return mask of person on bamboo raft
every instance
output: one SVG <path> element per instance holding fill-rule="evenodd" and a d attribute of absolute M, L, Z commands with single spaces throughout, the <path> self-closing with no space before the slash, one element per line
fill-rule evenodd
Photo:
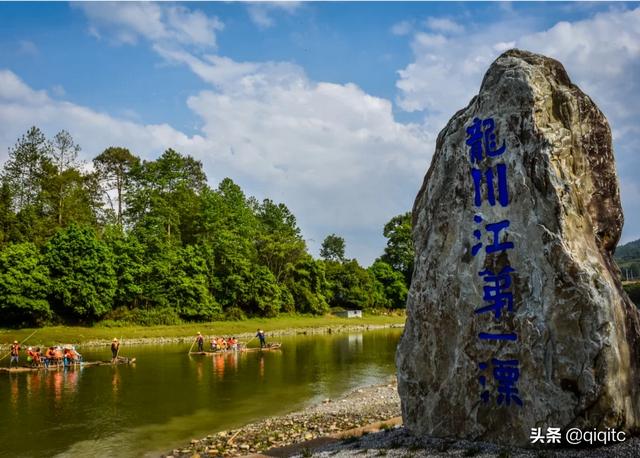
<path fill-rule="evenodd" d="M 45 353 L 44 362 L 45 367 L 48 368 L 49 364 L 53 363 L 56 364 L 57 360 L 54 347 L 49 347 Z"/>
<path fill-rule="evenodd" d="M 119 345 L 120 345 L 117 339 L 118 338 L 114 338 L 111 345 L 112 357 L 112 363 L 116 362 L 118 356 L 119 350 Z"/>
<path fill-rule="evenodd" d="M 260 346 L 262 348 L 264 348 L 266 345 L 266 339 L 264 331 L 258 328 L 256 336 L 257 337 L 259 338 Z"/>
<path fill-rule="evenodd" d="M 11 367 L 12 363 L 15 362 L 17 366 L 19 363 L 19 356 L 20 346 L 18 342 L 14 340 L 14 341 L 10 348 L 10 352 L 11 358 L 10 357 L 9 367 Z"/>
<path fill-rule="evenodd" d="M 203 350 L 204 338 L 200 332 L 197 333 L 196 341 L 198 348 L 198 352 L 203 352 Z"/>

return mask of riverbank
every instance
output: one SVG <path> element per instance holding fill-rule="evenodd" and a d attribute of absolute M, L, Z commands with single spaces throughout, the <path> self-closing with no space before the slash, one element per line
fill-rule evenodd
<path fill-rule="evenodd" d="M 304 458 L 312 457 L 323 458 L 370 458 L 383 456 L 397 458 L 439 457 L 524 458 L 556 457 L 561 458 L 597 458 L 614 456 L 618 458 L 636 458 L 640 449 L 640 437 L 631 437 L 624 442 L 602 447 L 567 449 L 543 449 L 533 450 L 487 443 L 429 437 L 417 438 L 401 425 L 400 404 L 395 379 L 389 379 L 385 384 L 358 389 L 337 400 L 326 400 L 322 403 L 282 417 L 269 418 L 234 430 L 224 431 L 191 441 L 189 445 L 164 454 L 162 458 L 212 457 L 283 458 L 287 457 Z"/>
<path fill-rule="evenodd" d="M 337 332 L 353 332 L 404 326 L 405 315 L 365 315 L 361 318 L 342 318 L 331 315 L 317 316 L 286 315 L 273 318 L 253 318 L 241 321 L 224 321 L 166 326 L 133 326 L 110 328 L 97 326 L 91 327 L 54 326 L 37 329 L 0 329 L 0 351 L 8 351 L 10 345 L 15 339 L 21 342 L 36 330 L 36 334 L 27 341 L 28 346 L 47 346 L 55 344 L 74 344 L 85 347 L 107 346 L 115 336 L 121 340 L 123 346 L 145 344 L 182 343 L 191 343 L 198 331 L 207 336 L 234 336 L 241 340 L 248 340 L 254 337 L 257 328 L 265 329 L 268 338 L 287 335 L 308 334 L 319 334 Z"/>
<path fill-rule="evenodd" d="M 285 416 L 269 418 L 232 430 L 218 432 L 201 439 L 195 439 L 189 444 L 162 455 L 163 457 L 186 458 L 198 454 L 201 458 L 222 456 L 235 457 L 258 453 L 270 453 L 266 450 L 281 450 L 281 457 L 296 453 L 296 444 L 312 442 L 318 443 L 326 443 L 327 439 L 337 439 L 343 436 L 345 431 L 352 431 L 375 423 L 380 428 L 391 428 L 398 420 L 400 413 L 400 403 L 394 376 L 384 384 L 358 389 L 337 400 L 327 399 L 319 404 Z M 352 437 L 344 437 L 348 442 Z"/>

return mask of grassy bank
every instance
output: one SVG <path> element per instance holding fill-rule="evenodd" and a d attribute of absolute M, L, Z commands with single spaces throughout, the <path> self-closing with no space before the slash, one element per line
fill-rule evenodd
<path fill-rule="evenodd" d="M 61 343 L 85 344 L 103 341 L 107 342 L 116 337 L 123 340 L 125 344 L 129 340 L 139 341 L 143 340 L 189 338 L 200 331 L 205 335 L 247 335 L 255 332 L 257 328 L 263 328 L 267 334 L 316 330 L 323 328 L 334 328 L 362 326 L 387 326 L 404 324 L 405 316 L 365 315 L 361 318 L 341 318 L 330 315 L 316 316 L 286 315 L 274 318 L 253 318 L 241 321 L 225 321 L 167 326 L 132 326 L 112 328 L 98 326 L 90 327 L 52 326 L 38 329 L 34 336 L 29 339 L 27 343 L 46 345 Z M 36 329 L 2 329 L 0 333 L 0 346 L 8 346 L 14 339 L 21 342 L 31 334 Z"/>

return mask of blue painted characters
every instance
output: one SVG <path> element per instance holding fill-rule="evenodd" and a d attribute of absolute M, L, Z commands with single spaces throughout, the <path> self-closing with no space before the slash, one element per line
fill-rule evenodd
<path fill-rule="evenodd" d="M 515 385 L 519 378 L 520 373 L 519 368 L 519 361 L 514 359 L 510 360 L 500 360 L 492 357 L 491 363 L 493 367 L 492 375 L 497 384 L 497 388 L 498 394 L 496 398 L 496 404 L 501 405 L 509 406 L 513 403 L 519 406 L 524 405 L 519 396 L 518 390 Z M 487 380 L 486 376 L 481 374 L 478 378 L 480 384 L 483 390 L 480 396 L 483 402 L 488 403 L 491 398 L 491 394 L 487 388 Z M 485 371 L 488 367 L 488 363 L 482 361 L 478 366 L 481 371 Z"/>
<path fill-rule="evenodd" d="M 485 205 L 492 207 L 498 204 L 502 207 L 508 207 L 510 201 L 509 196 L 507 166 L 504 162 L 492 163 L 507 151 L 505 141 L 499 147 L 493 118 L 481 119 L 476 117 L 466 129 L 467 136 L 466 144 L 469 148 L 470 169 L 473 185 L 473 202 L 478 211 Z M 480 362 L 478 366 L 480 373 L 478 379 L 481 389 L 480 399 L 485 403 L 489 403 L 493 398 L 498 406 L 522 406 L 523 402 L 519 395 L 516 384 L 520 376 L 519 363 L 517 359 L 502 360 L 494 357 L 489 360 L 493 369 L 489 372 L 492 382 L 485 372 L 489 369 L 489 362 Z M 512 275 L 516 270 L 507 263 L 497 273 L 487 267 L 477 273 L 483 283 L 482 294 L 483 305 L 476 307 L 474 311 L 477 316 L 490 315 L 494 324 L 505 327 L 505 317 L 514 312 L 514 301 L 512 287 Z M 479 213 L 474 215 L 475 228 L 472 233 L 476 243 L 471 247 L 471 253 L 474 257 L 483 251 L 485 255 L 501 254 L 515 248 L 514 242 L 508 239 L 508 230 L 511 224 L 509 219 L 487 222 Z M 479 341 L 501 343 L 517 343 L 518 337 L 516 333 L 508 329 L 500 330 L 491 329 L 490 332 L 478 332 Z M 492 396 L 491 387 L 495 388 L 496 394 Z"/>
<path fill-rule="evenodd" d="M 501 251 L 505 251 L 514 247 L 514 243 L 506 240 L 501 242 L 501 231 L 507 229 L 510 225 L 510 220 L 503 220 L 495 223 L 490 223 L 483 226 L 486 232 L 489 232 L 493 234 L 491 238 L 491 243 L 485 246 L 485 253 L 492 253 Z M 483 233 L 480 229 L 476 229 L 473 233 L 474 236 L 479 242 L 472 246 L 471 255 L 476 256 L 484 244 L 481 242 Z M 474 223 L 480 224 L 483 220 L 480 215 L 474 215 Z"/>

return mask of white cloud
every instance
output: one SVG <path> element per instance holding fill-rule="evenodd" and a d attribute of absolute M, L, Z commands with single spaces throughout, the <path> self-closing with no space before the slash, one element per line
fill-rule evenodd
<path fill-rule="evenodd" d="M 36 44 L 31 41 L 27 40 L 19 40 L 17 50 L 19 54 L 27 55 L 31 56 L 35 56 L 39 55 L 39 50 Z"/>
<path fill-rule="evenodd" d="M 506 49 L 516 47 L 544 54 L 557 59 L 564 65 L 573 81 L 592 97 L 610 121 L 622 187 L 622 197 L 626 218 L 625 233 L 640 234 L 640 206 L 636 197 L 640 182 L 640 159 L 636 155 L 635 140 L 640 133 L 636 118 L 640 104 L 640 8 L 629 10 L 617 8 L 607 12 L 594 14 L 587 19 L 573 22 L 559 22 L 545 31 L 535 30 L 533 24 L 513 17 L 489 24 L 469 24 L 467 33 L 459 36 L 438 34 L 431 23 L 431 32 L 418 31 L 413 35 L 411 44 L 415 60 L 398 72 L 399 78 L 396 84 L 399 90 L 398 105 L 404 110 L 424 113 L 426 126 L 431 135 L 442 129 L 449 118 L 458 110 L 464 107 L 478 90 L 484 73 L 493 60 Z"/>
<path fill-rule="evenodd" d="M 404 20 L 393 25 L 390 30 L 392 34 L 400 36 L 406 35 L 410 34 L 413 30 L 413 25 L 412 21 Z"/>
<path fill-rule="evenodd" d="M 67 129 L 82 146 L 85 159 L 91 159 L 109 145 L 125 145 L 145 157 L 155 157 L 168 146 L 195 148 L 204 141 L 199 136 L 189 137 L 165 124 L 153 125 L 143 125 L 120 119 L 65 101 L 61 101 L 50 98 L 46 91 L 32 89 L 10 70 L 0 70 L 0 157 L 0 163 L 6 159 L 8 149 L 30 126 L 35 125 L 39 127 L 50 136 L 62 129 Z"/>
<path fill-rule="evenodd" d="M 51 86 L 51 91 L 53 94 L 54 95 L 58 97 L 64 97 L 66 94 L 66 92 L 63 86 L 59 84 L 58 84 Z"/>
<path fill-rule="evenodd" d="M 292 14 L 301 6 L 301 2 L 293 1 L 278 1 L 276 2 L 262 1 L 260 2 L 252 2 L 247 4 L 247 12 L 252 22 L 261 28 L 268 28 L 275 25 L 275 20 L 273 17 L 273 13 L 280 11 L 288 14 Z"/>
<path fill-rule="evenodd" d="M 434 31 L 446 33 L 451 33 L 456 34 L 461 33 L 465 30 L 463 26 L 448 18 L 429 17 L 425 22 L 426 26 L 430 29 Z"/>
<path fill-rule="evenodd" d="M 223 24 L 217 17 L 210 17 L 197 10 L 191 10 L 180 5 L 167 5 L 148 2 L 85 2 L 71 4 L 81 9 L 90 21 L 89 32 L 97 38 L 102 38 L 101 30 L 108 32 L 110 37 L 118 43 L 135 44 L 141 38 L 155 43 L 160 42 L 216 48 L 216 32 L 223 29 Z"/>

